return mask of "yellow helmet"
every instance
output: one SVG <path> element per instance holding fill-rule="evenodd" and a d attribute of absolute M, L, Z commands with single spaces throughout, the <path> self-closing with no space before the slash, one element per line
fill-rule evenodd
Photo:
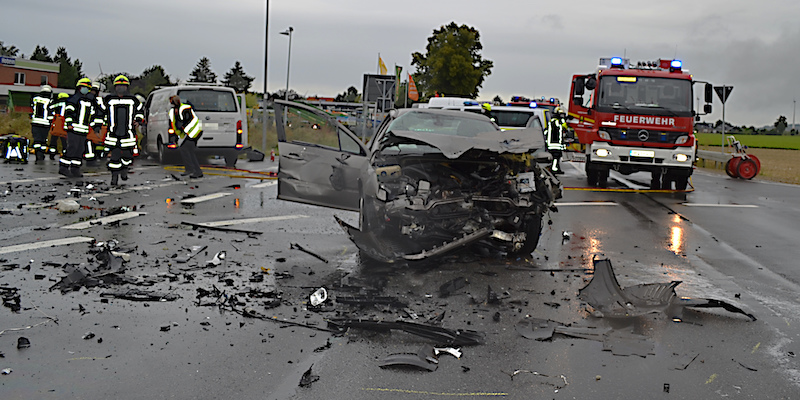
<path fill-rule="evenodd" d="M 113 84 L 116 85 L 130 85 L 130 82 L 128 78 L 124 75 L 119 75 L 114 79 Z"/>
<path fill-rule="evenodd" d="M 82 78 L 78 80 L 76 84 L 76 87 L 84 87 L 91 88 L 92 83 L 90 79 L 88 78 Z"/>
<path fill-rule="evenodd" d="M 69 97 L 69 94 L 67 93 L 65 93 L 61 92 L 63 93 L 58 93 L 57 99 L 64 99 Z"/>

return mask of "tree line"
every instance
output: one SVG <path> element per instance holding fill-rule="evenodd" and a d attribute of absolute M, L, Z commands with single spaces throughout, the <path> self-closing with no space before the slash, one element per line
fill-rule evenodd
<path fill-rule="evenodd" d="M 74 87 L 78 80 L 87 76 L 82 69 L 82 62 L 77 58 L 73 60 L 69 57 L 67 50 L 61 46 L 56 49 L 55 55 L 51 55 L 47 46 L 37 45 L 28 58 L 14 45 L 7 46 L 0 40 L 0 56 L 17 57 L 60 64 L 60 70 L 58 80 L 58 87 L 69 88 Z M 127 76 L 131 83 L 130 88 L 131 92 L 146 96 L 158 86 L 168 86 L 180 84 L 180 80 L 169 76 L 161 65 L 154 65 L 147 68 L 138 75 L 123 71 L 107 74 L 102 74 L 97 80 L 107 88 L 113 87 L 113 79 L 118 75 L 122 74 Z M 229 71 L 225 73 L 220 81 L 223 85 L 234 88 L 237 92 L 247 93 L 251 87 L 254 77 L 246 74 L 241 63 L 237 60 Z M 190 73 L 188 82 L 196 82 L 217 83 L 218 75 L 212 70 L 210 60 L 205 56 L 200 58 L 196 65 Z"/>

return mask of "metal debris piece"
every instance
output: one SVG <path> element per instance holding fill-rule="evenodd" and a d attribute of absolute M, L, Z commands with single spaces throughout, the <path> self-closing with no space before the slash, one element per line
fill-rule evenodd
<path fill-rule="evenodd" d="M 211 260 L 207 261 L 207 265 L 220 266 L 218 265 L 222 264 L 226 257 L 226 252 L 224 251 L 220 251 L 215 254 L 215 255 Z"/>
<path fill-rule="evenodd" d="M 21 308 L 21 298 L 17 287 L 0 287 L 0 297 L 4 306 L 9 308 L 13 312 L 19 312 Z"/>
<path fill-rule="evenodd" d="M 443 298 L 450 296 L 454 292 L 463 288 L 467 286 L 469 283 L 467 279 L 463 277 L 458 277 L 441 285 L 439 288 L 439 296 Z"/>
<path fill-rule="evenodd" d="M 400 330 L 415 335 L 433 340 L 440 344 L 444 344 L 450 346 L 460 346 L 484 344 L 484 334 L 480 332 L 469 330 L 454 330 L 428 325 L 414 323 L 403 321 L 397 321 L 393 322 L 367 319 L 332 319 L 328 321 L 328 325 L 341 331 L 351 328 L 366 329 L 381 331 Z"/>
<path fill-rule="evenodd" d="M 28 348 L 32 345 L 31 344 L 28 338 L 24 337 L 18 337 L 17 349 L 24 349 Z"/>
<path fill-rule="evenodd" d="M 63 293 L 80 289 L 80 287 L 91 287 L 99 285 L 100 281 L 90 276 L 93 274 L 87 267 L 74 267 L 70 266 L 67 270 L 67 275 L 48 289 L 51 290 L 58 288 Z"/>
<path fill-rule="evenodd" d="M 329 261 L 322 257 L 308 250 L 296 243 L 291 243 L 290 245 L 290 249 L 295 249 L 301 251 L 310 255 L 324 262 L 324 263 L 328 263 Z"/>
<path fill-rule="evenodd" d="M 179 299 L 179 295 L 173 293 L 169 293 L 152 291 L 148 291 L 137 289 L 128 289 L 124 290 L 105 292 L 100 295 L 100 297 L 121 299 L 133 301 L 160 301 L 158 302 L 173 301 Z"/>
<path fill-rule="evenodd" d="M 382 368 L 404 366 L 410 366 L 415 367 L 432 372 L 438 368 L 438 359 L 435 358 L 435 349 L 431 346 L 424 346 L 416 353 L 400 353 L 392 354 L 386 357 L 379 366 Z"/>
<path fill-rule="evenodd" d="M 311 384 L 319 380 L 321 378 L 317 375 L 312 374 L 312 370 L 313 364 L 312 364 L 307 371 L 305 371 L 300 380 L 299 385 L 301 387 L 307 387 L 311 386 Z"/>
<path fill-rule="evenodd" d="M 316 307 L 323 303 L 327 300 L 328 296 L 327 290 L 323 286 L 310 295 L 310 302 L 312 306 Z"/>
<path fill-rule="evenodd" d="M 93 332 L 89 331 L 82 336 L 83 341 L 84 340 L 89 340 L 95 337 L 96 336 Z"/>
<path fill-rule="evenodd" d="M 714 308 L 722 308 L 728 311 L 743 314 L 755 322 L 756 318 L 751 314 L 747 313 L 740 308 L 722 300 L 681 298 L 676 295 L 675 289 L 682 281 L 674 281 L 667 283 L 642 284 L 629 287 L 624 289 L 620 287 L 609 259 L 594 259 L 594 277 L 584 288 L 580 289 L 580 299 L 588 303 L 595 311 L 595 315 L 599 317 L 634 317 L 652 313 L 663 312 L 669 317 L 679 317 L 683 307 Z"/>

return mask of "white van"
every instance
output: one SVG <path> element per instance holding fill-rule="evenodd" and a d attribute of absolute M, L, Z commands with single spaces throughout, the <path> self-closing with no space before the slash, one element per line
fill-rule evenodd
<path fill-rule="evenodd" d="M 234 167 L 241 151 L 248 147 L 246 108 L 243 94 L 237 95 L 233 88 L 206 83 L 198 84 L 187 83 L 179 86 L 166 87 L 155 90 L 149 95 L 144 105 L 146 126 L 142 131 L 141 148 L 146 155 L 150 155 L 162 163 L 166 163 L 178 156 L 176 145 L 170 145 L 169 128 L 169 112 L 171 108 L 169 98 L 174 95 L 178 95 L 183 103 L 191 104 L 202 124 L 203 134 L 198 142 L 197 151 L 198 156 L 218 155 L 223 156 L 228 167 Z"/>

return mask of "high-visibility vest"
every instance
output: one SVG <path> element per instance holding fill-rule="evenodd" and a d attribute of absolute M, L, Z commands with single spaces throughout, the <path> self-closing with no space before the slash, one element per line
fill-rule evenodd
<path fill-rule="evenodd" d="M 171 127 L 180 138 L 187 136 L 192 139 L 197 139 L 202 132 L 202 126 L 200 121 L 194 112 L 191 106 L 186 104 L 182 104 L 178 109 L 172 109 L 169 115 Z M 191 116 L 189 120 L 185 122 L 183 130 L 177 128 L 175 118 L 176 120 L 175 114 L 178 113 L 178 118 L 182 118 L 184 114 L 183 113 L 188 110 Z"/>

